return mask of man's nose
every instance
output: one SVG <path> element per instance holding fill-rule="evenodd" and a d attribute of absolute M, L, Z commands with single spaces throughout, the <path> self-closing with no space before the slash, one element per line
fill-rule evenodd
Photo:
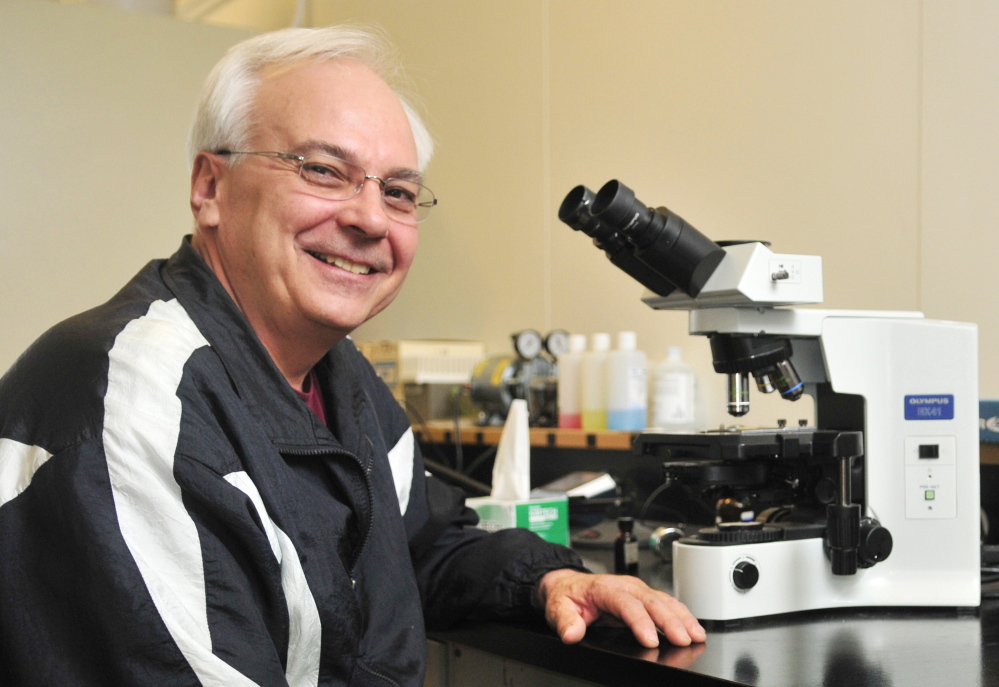
<path fill-rule="evenodd" d="M 391 224 L 391 220 L 387 213 L 380 180 L 376 177 L 367 176 L 362 184 L 361 190 L 354 196 L 346 201 L 347 206 L 343 209 L 349 216 L 340 218 L 344 223 L 356 228 L 366 235 L 373 238 L 382 238 L 388 235 Z"/>

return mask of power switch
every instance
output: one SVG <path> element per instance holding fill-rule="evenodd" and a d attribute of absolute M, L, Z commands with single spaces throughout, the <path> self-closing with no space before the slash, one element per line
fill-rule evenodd
<path fill-rule="evenodd" d="M 940 448 L 939 444 L 919 444 L 918 451 L 919 459 L 939 459 L 940 455 Z"/>
<path fill-rule="evenodd" d="M 906 519 L 952 519 L 957 517 L 957 438 L 949 435 L 924 435 L 904 438 L 905 509 Z"/>

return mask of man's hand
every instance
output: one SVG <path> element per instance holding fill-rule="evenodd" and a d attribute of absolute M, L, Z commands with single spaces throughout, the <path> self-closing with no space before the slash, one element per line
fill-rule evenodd
<path fill-rule="evenodd" d="M 685 606 L 673 597 L 651 588 L 635 576 L 592 574 L 566 569 L 558 569 L 545 574 L 538 584 L 538 594 L 544 608 L 547 621 L 565 643 L 570 644 L 582 640 L 588 626 L 604 614 L 609 614 L 623 621 L 642 645 L 651 648 L 659 646 L 657 627 L 671 644 L 682 646 L 706 640 L 705 631 Z"/>

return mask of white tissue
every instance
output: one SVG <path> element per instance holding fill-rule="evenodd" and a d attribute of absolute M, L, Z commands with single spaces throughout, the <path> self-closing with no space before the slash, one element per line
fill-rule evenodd
<path fill-rule="evenodd" d="M 530 490 L 530 441 L 527 404 L 525 400 L 515 399 L 512 403 L 501 435 L 494 464 L 491 496 L 495 499 L 504 500 L 529 500 Z"/>

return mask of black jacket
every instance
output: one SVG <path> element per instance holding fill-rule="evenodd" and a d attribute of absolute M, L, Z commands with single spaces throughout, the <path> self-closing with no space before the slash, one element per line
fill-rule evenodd
<path fill-rule="evenodd" d="M 405 415 L 349 339 L 335 346 L 315 367 L 328 411 L 327 429 L 294 393 L 219 282 L 186 241 L 170 260 L 152 262 L 107 304 L 63 322 L 41 337 L 0 380 L 0 685 L 422 685 L 426 650 L 424 624 L 441 625 L 463 616 L 512 616 L 528 612 L 533 584 L 549 569 L 580 566 L 577 556 L 519 529 L 484 534 L 456 491 L 427 476 Z"/>

